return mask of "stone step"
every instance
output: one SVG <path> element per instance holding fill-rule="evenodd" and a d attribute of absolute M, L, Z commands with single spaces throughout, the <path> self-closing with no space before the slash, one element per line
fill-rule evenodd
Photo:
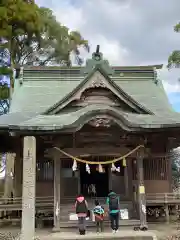
<path fill-rule="evenodd" d="M 70 204 L 62 206 L 61 207 L 61 213 L 66 212 L 72 211 L 73 210 L 74 212 L 75 208 L 73 204 L 70 205 Z M 121 203 L 120 206 L 121 209 L 127 209 L 125 208 L 130 209 L 131 209 L 133 208 L 133 204 L 131 203 Z M 93 209 L 94 208 L 94 204 L 90 203 L 88 203 L 88 207 L 89 209 Z M 107 206 L 108 205 L 103 205 L 102 203 L 102 205 L 106 210 Z"/>
<path fill-rule="evenodd" d="M 135 232 L 132 230 L 124 230 L 122 231 L 117 232 L 119 233 L 114 234 L 107 232 L 99 234 L 98 234 L 94 232 L 87 232 L 87 234 L 83 236 L 78 236 L 80 235 L 75 232 L 67 232 L 69 233 L 64 232 L 58 233 L 60 232 L 54 233 L 51 236 L 51 240 L 59 239 L 70 240 L 74 240 L 85 239 L 90 240 L 95 239 L 93 240 L 100 239 L 105 239 L 110 240 L 114 239 L 129 240 L 157 240 L 157 239 L 154 233 L 148 232 Z"/>

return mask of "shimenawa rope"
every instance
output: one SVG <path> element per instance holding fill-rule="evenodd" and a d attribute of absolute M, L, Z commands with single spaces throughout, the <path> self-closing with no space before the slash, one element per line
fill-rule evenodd
<path fill-rule="evenodd" d="M 122 160 L 126 160 L 126 158 L 138 150 L 138 149 L 143 148 L 144 148 L 144 145 L 140 145 L 138 146 L 126 154 L 120 157 L 116 158 L 112 160 L 104 161 L 101 162 L 89 161 L 75 157 L 69 154 L 61 149 L 57 147 L 55 147 L 53 148 L 57 150 L 66 156 L 78 162 L 85 163 L 83 164 L 95 165 L 102 164 L 102 165 L 115 163 Z"/>

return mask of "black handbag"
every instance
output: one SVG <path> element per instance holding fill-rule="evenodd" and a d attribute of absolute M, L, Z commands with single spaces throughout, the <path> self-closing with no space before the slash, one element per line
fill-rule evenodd
<path fill-rule="evenodd" d="M 91 211 L 89 209 L 87 212 L 87 216 L 89 219 L 91 215 Z"/>

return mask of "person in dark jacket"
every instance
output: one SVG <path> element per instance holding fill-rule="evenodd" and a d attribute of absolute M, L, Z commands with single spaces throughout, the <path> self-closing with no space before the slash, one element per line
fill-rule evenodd
<path fill-rule="evenodd" d="M 88 206 L 87 202 L 82 194 L 80 194 L 76 199 L 75 205 L 76 211 L 76 213 L 78 217 L 78 223 L 79 231 L 80 235 L 85 235 L 86 229 L 86 219 L 88 212 Z"/>
<path fill-rule="evenodd" d="M 111 223 L 111 227 L 114 234 L 115 233 L 118 231 L 119 227 L 119 214 L 120 210 L 119 203 L 119 198 L 115 192 L 111 191 L 110 192 L 108 195 L 106 202 L 109 208 L 109 214 Z"/>

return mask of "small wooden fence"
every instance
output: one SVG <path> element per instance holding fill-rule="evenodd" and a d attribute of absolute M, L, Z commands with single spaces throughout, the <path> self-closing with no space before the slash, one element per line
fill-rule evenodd
<path fill-rule="evenodd" d="M 155 194 L 147 194 L 146 196 L 146 200 L 147 204 L 170 204 L 168 205 L 180 204 L 180 193 L 157 193 Z"/>
<path fill-rule="evenodd" d="M 147 205 L 154 204 L 160 205 L 158 204 L 167 204 L 171 205 L 176 204 L 180 204 L 180 194 L 178 193 L 166 193 L 160 194 L 162 193 L 157 193 L 155 194 L 148 194 L 146 195 L 146 199 Z M 0 211 L 11 211 L 22 210 L 22 198 L 1 198 L 0 201 Z M 53 208 L 54 204 L 54 197 L 52 196 L 48 196 L 44 197 L 36 197 L 35 202 L 35 206 L 38 210 L 39 209 Z M 68 198 L 62 198 L 61 201 L 61 205 L 73 204 L 74 200 L 74 198 L 70 197 Z M 101 202 L 105 202 L 105 200 L 104 198 L 100 198 Z"/>
<path fill-rule="evenodd" d="M 0 201 L 0 211 L 7 211 L 22 210 L 22 198 L 1 198 Z M 53 207 L 54 203 L 54 197 L 50 196 L 45 196 L 47 197 L 36 197 L 35 202 L 36 209 L 37 208 L 46 208 Z"/>

